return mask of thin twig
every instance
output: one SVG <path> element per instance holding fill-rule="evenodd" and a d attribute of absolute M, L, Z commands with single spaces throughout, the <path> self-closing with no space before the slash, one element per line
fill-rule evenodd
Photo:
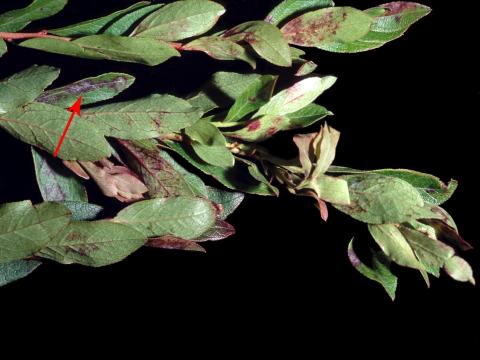
<path fill-rule="evenodd" d="M 3 39 L 7 41 L 19 40 L 37 38 L 48 38 L 60 40 L 65 41 L 71 41 L 72 39 L 67 37 L 63 37 L 51 35 L 48 34 L 48 31 L 44 30 L 41 31 L 33 33 L 18 33 L 4 32 L 0 32 L 0 39 Z"/>

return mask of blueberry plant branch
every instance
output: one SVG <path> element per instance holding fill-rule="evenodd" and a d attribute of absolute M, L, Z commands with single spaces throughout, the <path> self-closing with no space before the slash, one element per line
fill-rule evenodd
<path fill-rule="evenodd" d="M 44 202 L 36 205 L 27 200 L 0 206 L 0 286 L 31 273 L 45 259 L 67 264 L 75 263 L 90 266 L 106 266 L 122 260 L 142 246 L 195 251 L 204 251 L 203 242 L 225 239 L 236 231 L 225 219 L 241 204 L 244 194 L 278 197 L 281 187 L 294 195 L 311 197 L 326 222 L 333 208 L 367 225 L 374 242 L 371 261 L 364 263 L 357 255 L 352 241 L 348 247 L 348 258 L 359 272 L 382 285 L 393 299 L 398 281 L 391 269 L 392 263 L 418 271 L 428 285 L 430 275 L 438 277 L 443 269 L 454 280 L 474 283 L 472 268 L 458 253 L 472 248 L 460 235 L 452 218 L 441 206 L 455 191 L 458 182 L 445 183 L 431 175 L 403 169 L 360 170 L 333 165 L 341 134 L 324 121 L 334 114 L 315 101 L 336 82 L 336 77 L 315 75 L 316 64 L 302 59 L 303 51 L 293 46 L 314 47 L 335 52 L 354 52 L 374 49 L 402 35 L 409 26 L 429 12 L 426 6 L 408 2 L 393 2 L 362 11 L 349 7 L 335 7 L 330 0 L 283 1 L 263 20 L 244 23 L 229 29 L 212 30 L 225 9 L 216 2 L 184 0 L 163 5 L 141 2 L 103 17 L 33 35 L 19 45 L 67 55 L 157 65 L 184 50 L 202 51 L 221 60 L 243 60 L 254 67 L 258 57 L 280 66 L 300 65 L 291 84 L 280 88 L 277 83 L 278 76 L 252 73 L 216 72 L 206 84 L 190 97 L 181 98 L 168 94 L 153 94 L 144 98 L 121 102 L 111 101 L 115 96 L 128 89 L 135 79 L 126 73 L 108 73 L 52 88 L 61 70 L 46 66 L 33 66 L 0 81 L 0 128 L 31 146 L 37 180 Z M 51 15 L 61 10 L 66 0 L 36 0 L 27 8 L 0 15 L 1 39 L 20 40 L 29 33 L 18 33 L 32 20 Z M 125 205 L 114 218 L 102 219 L 102 207 L 90 203 L 83 181 L 94 181 L 105 196 L 114 198 Z M 282 132 L 299 131 L 290 145 L 298 150 L 298 155 L 290 159 L 281 158 L 264 142 Z M 65 123 L 66 110 L 80 95 L 83 99 L 82 118 L 72 124 L 56 160 L 52 155 Z M 206 186 L 202 176 L 211 176 L 223 189 Z M 185 169 L 188 162 L 202 177 Z"/>
<path fill-rule="evenodd" d="M 19 20 L 30 17 L 37 18 L 51 16 L 66 4 L 67 0 L 36 0 L 29 7 L 3 14 L 0 20 L 0 31 L 9 32 L 0 38 L 11 40 L 31 39 L 20 42 L 20 46 L 61 54 L 86 58 L 143 63 L 149 65 L 157 65 L 185 51 L 198 51 L 220 60 L 238 60 L 246 62 L 255 68 L 258 57 L 279 66 L 290 67 L 294 61 L 301 63 L 300 74 L 304 75 L 314 70 L 316 64 L 302 59 L 303 51 L 296 47 L 314 47 L 331 52 L 358 52 L 377 48 L 399 37 L 414 23 L 430 12 L 429 7 L 409 2 L 392 2 L 362 11 L 351 7 L 335 7 L 331 0 L 299 1 L 283 1 L 266 16 L 265 20 L 254 20 L 226 29 L 213 29 L 226 9 L 218 3 L 208 0 L 186 0 L 165 4 L 152 4 L 147 1 L 139 2 L 127 8 L 102 17 L 87 20 L 61 28 L 29 35 L 12 33 L 20 30 L 29 23 Z M 64 40 L 71 40 L 67 45 Z"/>

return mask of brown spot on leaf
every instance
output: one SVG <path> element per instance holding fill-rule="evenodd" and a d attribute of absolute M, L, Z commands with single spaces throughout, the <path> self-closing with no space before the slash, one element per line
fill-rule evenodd
<path fill-rule="evenodd" d="M 341 18 L 334 16 L 334 10 L 332 10 L 323 12 L 323 15 L 313 20 L 307 20 L 302 16 L 292 20 L 284 26 L 281 30 L 289 43 L 304 46 L 313 46 L 317 43 L 322 41 L 331 36 L 335 35 L 342 22 L 347 18 L 347 13 L 343 12 Z"/>
<path fill-rule="evenodd" d="M 266 135 L 268 136 L 272 136 L 279 130 L 275 127 L 271 127 L 266 131 Z"/>
<path fill-rule="evenodd" d="M 253 121 L 247 126 L 247 130 L 250 132 L 256 131 L 261 125 L 261 121 L 258 119 Z"/>

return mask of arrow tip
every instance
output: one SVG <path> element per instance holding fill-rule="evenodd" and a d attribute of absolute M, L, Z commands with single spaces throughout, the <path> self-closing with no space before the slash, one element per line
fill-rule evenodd
<path fill-rule="evenodd" d="M 69 111 L 76 114 L 76 115 L 81 116 L 81 108 L 82 96 L 80 96 L 75 102 L 73 105 L 68 108 L 68 112 Z"/>

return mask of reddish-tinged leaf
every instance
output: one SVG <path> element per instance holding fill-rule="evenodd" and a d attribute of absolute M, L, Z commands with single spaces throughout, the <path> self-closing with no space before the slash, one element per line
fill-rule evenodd
<path fill-rule="evenodd" d="M 217 219 L 216 224 L 199 238 L 195 239 L 196 242 L 217 241 L 222 240 L 231 236 L 235 234 L 235 228 L 230 224 L 223 220 Z"/>
<path fill-rule="evenodd" d="M 149 239 L 146 246 L 156 248 L 171 250 L 195 251 L 200 252 L 206 253 L 206 251 L 201 245 L 196 243 L 195 241 L 187 240 L 172 236 L 165 236 L 157 238 Z"/>

